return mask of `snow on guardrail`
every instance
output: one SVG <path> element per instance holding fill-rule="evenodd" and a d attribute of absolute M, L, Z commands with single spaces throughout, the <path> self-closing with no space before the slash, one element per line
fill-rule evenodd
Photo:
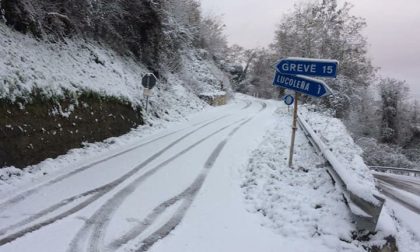
<path fill-rule="evenodd" d="M 302 114 L 299 114 L 298 121 L 299 125 L 304 132 L 306 136 L 317 151 L 322 154 L 331 166 L 328 171 L 334 181 L 342 187 L 344 196 L 352 213 L 354 221 L 355 220 L 357 229 L 373 231 L 375 230 L 385 199 L 373 194 L 372 190 L 356 176 L 355 176 L 344 167 L 329 148 L 313 130 L 307 122 L 303 118 Z"/>

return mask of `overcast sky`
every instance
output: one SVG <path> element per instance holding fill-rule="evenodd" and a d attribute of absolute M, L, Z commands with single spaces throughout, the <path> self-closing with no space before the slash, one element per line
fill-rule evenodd
<path fill-rule="evenodd" d="M 382 76 L 406 80 L 411 90 L 412 96 L 420 100 L 420 0 L 347 0 L 355 5 L 351 13 L 366 19 L 368 25 L 364 32 L 369 41 L 369 54 L 373 61 L 374 65 L 381 68 L 380 72 Z M 201 0 L 203 9 L 205 13 L 223 14 L 223 20 L 226 25 L 226 32 L 230 44 L 237 44 L 249 48 L 266 46 L 273 41 L 275 27 L 280 21 L 282 16 L 292 10 L 294 4 L 301 0 Z"/>

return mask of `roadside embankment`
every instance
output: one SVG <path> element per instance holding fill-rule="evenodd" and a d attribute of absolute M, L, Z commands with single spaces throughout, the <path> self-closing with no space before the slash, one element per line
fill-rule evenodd
<path fill-rule="evenodd" d="M 0 100 L 0 167 L 7 166 L 14 166 L 20 168 L 37 163 L 47 158 L 54 158 L 61 154 L 65 154 L 69 149 L 82 147 L 83 143 L 101 141 L 107 138 L 124 134 L 134 127 L 143 124 L 143 120 L 140 106 L 134 109 L 129 102 L 117 98 L 102 96 L 93 92 L 74 93 L 66 92 L 64 96 L 54 97 L 47 97 L 39 93 L 34 92 L 28 102 L 24 104 L 18 101 L 12 102 L 5 99 Z"/>

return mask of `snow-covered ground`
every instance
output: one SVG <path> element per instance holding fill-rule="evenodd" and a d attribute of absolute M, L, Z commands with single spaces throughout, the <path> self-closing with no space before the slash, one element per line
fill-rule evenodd
<path fill-rule="evenodd" d="M 333 185 L 324 169 L 325 161 L 314 153 L 302 133 L 298 130 L 296 146 L 295 164 L 293 169 L 287 167 L 287 159 L 291 117 L 286 107 L 275 101 L 263 101 L 237 94 L 237 98 L 228 105 L 214 108 L 207 108 L 178 122 L 161 122 L 160 127 L 133 131 L 125 136 L 111 139 L 102 144 L 95 144 L 83 150 L 76 150 L 59 158 L 41 163 L 32 173 L 9 179 L 1 185 L 0 220 L 0 251 L 170 251 L 364 251 L 363 245 L 383 244 L 383 237 L 396 232 L 401 251 L 417 251 L 420 246 L 416 236 L 407 237 L 408 229 L 402 224 L 394 224 L 387 208 L 380 220 L 378 233 L 368 242 L 353 241 L 351 237 L 354 229 L 348 210 L 343 201 L 339 190 Z"/>
<path fill-rule="evenodd" d="M 117 97 L 129 102 L 134 106 L 142 106 L 144 102 L 143 92 L 144 88 L 141 84 L 141 78 L 149 71 L 145 66 L 129 57 L 124 57 L 105 47 L 89 41 L 68 40 L 58 43 L 47 43 L 15 31 L 0 22 L 0 42 L 2 46 L 0 53 L 0 98 L 6 98 L 14 101 L 18 98 L 29 99 L 34 88 L 40 90 L 47 96 L 61 96 L 65 91 L 80 92 L 86 90 L 96 92 L 103 95 Z M 160 73 L 161 77 L 150 99 L 152 105 L 149 109 L 158 111 L 160 116 L 167 120 L 181 119 L 187 112 L 197 111 L 205 106 L 204 102 L 198 99 L 197 94 L 202 93 L 214 93 L 220 91 L 220 83 L 225 80 L 224 74 L 216 67 L 212 61 L 205 58 L 198 52 L 191 49 L 185 51 L 179 73 L 173 74 L 169 71 Z M 230 88 L 226 83 L 225 88 Z"/>
<path fill-rule="evenodd" d="M 372 174 L 363 162 L 361 157 L 362 151 L 353 141 L 343 123 L 339 120 L 330 116 L 326 113 L 314 112 L 314 106 L 305 106 L 302 110 L 306 119 L 318 135 L 333 153 L 340 163 L 345 169 L 346 179 L 353 183 L 352 188 L 360 192 L 360 188 L 365 188 L 365 192 L 372 192 L 380 195 L 387 200 L 378 223 L 378 228 L 384 235 L 392 233 L 396 236 L 400 251 L 416 251 L 420 250 L 420 233 L 418 233 L 418 228 L 413 228 L 413 226 L 418 226 L 420 220 L 418 214 L 412 212 L 404 208 L 400 203 L 398 204 L 375 189 L 375 185 Z M 418 180 L 404 176 L 399 176 L 399 179 L 408 180 L 414 180 L 418 182 Z M 403 192 L 401 197 L 407 196 L 408 192 Z M 419 184 L 416 190 L 420 190 Z M 394 187 L 393 190 L 399 190 Z M 411 201 L 416 203 L 416 200 Z"/>
<path fill-rule="evenodd" d="M 41 90 L 46 96 L 60 96 L 66 91 L 81 92 L 86 90 L 96 92 L 103 95 L 117 97 L 129 102 L 134 106 L 145 106 L 144 88 L 141 84 L 141 77 L 148 72 L 146 67 L 129 57 L 123 57 L 106 47 L 87 41 L 68 40 L 58 43 L 47 43 L 15 31 L 0 22 L 0 42 L 2 46 L 0 53 L 0 99 L 6 98 L 12 101 L 17 99 L 29 101 L 31 92 L 35 89 Z M 228 91 L 230 87 L 226 80 L 226 76 L 215 66 L 213 61 L 203 58 L 202 53 L 192 50 L 186 50 L 182 59 L 183 63 L 179 73 L 161 72 L 161 77 L 153 91 L 149 101 L 149 113 L 143 114 L 146 125 L 139 128 L 133 133 L 146 135 L 162 127 L 163 123 L 183 120 L 186 115 L 199 111 L 208 106 L 205 102 L 199 99 L 197 93 L 216 94 L 220 93 L 220 83 L 224 82 L 224 86 Z M 81 154 L 93 154 L 109 148 L 119 148 L 119 144 L 109 145 L 115 141 L 129 144 L 132 140 L 130 134 L 122 138 L 111 138 L 102 143 L 88 144 L 89 148 L 71 150 L 69 155 L 59 158 L 61 163 L 60 167 L 65 166 L 70 161 L 76 161 Z M 23 174 L 21 170 L 10 167 L 3 167 L 0 171 L 0 185 L 14 176 L 19 176 Z M 41 166 L 44 173 L 57 168 L 56 161 L 50 165 L 51 160 L 46 160 L 42 164 L 29 167 L 25 169 L 27 173 L 40 174 L 36 172 Z M 73 111 L 71 105 L 56 113 L 68 117 Z M 25 178 L 34 177 L 26 174 Z"/>
<path fill-rule="evenodd" d="M 415 246 L 410 244 L 413 240 L 417 240 L 420 235 L 420 178 L 401 175 L 390 174 L 386 174 L 378 172 L 375 176 L 378 185 L 387 200 L 386 204 L 387 210 L 391 216 L 396 220 L 396 224 L 405 228 L 399 228 L 400 232 L 397 233 L 397 238 L 398 236 L 402 243 L 408 244 L 408 246 Z"/>
<path fill-rule="evenodd" d="M 275 106 L 270 102 L 248 100 L 238 101 L 220 108 L 211 108 L 190 117 L 185 121 L 148 136 L 137 136 L 133 131 L 130 137 L 139 143 L 138 147 L 118 155 L 111 149 L 107 155 L 101 154 L 101 157 L 86 156 L 85 163 L 80 160 L 73 165 L 67 164 L 67 169 L 49 173 L 40 179 L 28 180 L 20 183 L 19 189 L 10 185 L 4 185 L 3 197 L 9 196 L 0 205 L 1 214 L 0 243 L 15 240 L 0 247 L 2 251 L 26 251 L 29 247 L 36 251 L 67 251 L 79 251 L 90 250 L 93 246 L 103 252 L 108 246 L 112 252 L 122 245 L 121 250 L 138 246 L 140 241 L 154 238 L 152 232 L 159 230 L 160 224 L 170 225 L 173 217 L 183 216 L 203 183 L 202 178 L 213 175 L 212 171 L 221 169 L 229 172 L 229 167 L 237 162 L 247 163 L 247 153 L 257 145 L 266 128 L 272 126 L 271 119 Z M 124 237 L 131 228 L 140 233 L 134 240 L 121 243 L 119 239 Z M 163 204 L 163 211 L 159 211 L 159 204 L 172 198 L 174 203 Z M 116 141 L 122 150 L 131 148 L 132 144 L 123 147 L 122 142 Z M 147 230 L 141 232 L 143 225 Z M 96 161 L 105 158 L 103 162 Z M 57 160 L 57 165 L 63 164 Z M 204 187 L 200 192 L 206 192 Z"/>
<path fill-rule="evenodd" d="M 54 252 L 111 251 L 338 251 L 364 251 L 364 245 L 383 245 L 385 235 L 395 234 L 401 251 L 420 252 L 420 239 L 410 222 L 412 218 L 391 201 L 386 204 L 378 226 L 378 233 L 368 242 L 352 241 L 354 227 L 340 192 L 331 182 L 325 170 L 325 161 L 314 153 L 301 132 L 297 134 L 294 169 L 286 167 L 290 134 L 291 113 L 280 102 L 260 100 L 240 95 L 228 105 L 215 108 L 207 107 L 195 94 L 216 94 L 222 82 L 228 88 L 226 77 L 199 52 L 187 51 L 183 59 L 185 65 L 179 74 L 164 73 L 164 79 L 155 90 L 151 101 L 153 109 L 160 111 L 161 119 L 146 115 L 146 124 L 121 137 L 108 139 L 101 143 L 88 144 L 85 148 L 72 150 L 67 154 L 21 170 L 10 167 L 0 170 L 0 251 L 50 251 Z M 66 43 L 47 44 L 12 31 L 0 22 L 0 60 L 0 98 L 27 97 L 33 88 L 40 88 L 49 95 L 60 95 L 63 89 L 78 91 L 86 89 L 127 100 L 136 106 L 143 103 L 143 89 L 139 80 L 147 71 L 145 67 L 98 45 L 71 41 Z M 361 150 L 353 142 L 340 121 L 319 113 L 303 110 L 311 125 L 328 145 L 346 169 L 349 181 L 370 192 L 376 192 L 371 174 L 360 158 Z M 395 218 L 397 212 L 404 215 L 405 219 Z"/>
<path fill-rule="evenodd" d="M 297 133 L 293 168 L 288 168 L 288 161 L 290 137 L 290 113 L 286 113 L 280 109 L 277 117 L 276 128 L 268 133 L 263 142 L 253 154 L 245 171 L 242 184 L 249 211 L 254 212 L 261 216 L 263 225 L 270 228 L 276 233 L 280 235 L 279 241 L 287 251 L 364 251 L 364 246 L 379 245 L 383 244 L 383 237 L 391 234 L 393 230 L 386 225 L 367 243 L 351 240 L 355 228 L 351 221 L 350 213 L 343 199 L 340 189 L 334 186 L 326 170 L 326 161 L 315 153 L 302 132 Z M 346 139 L 346 131 L 332 123 L 330 130 L 336 137 L 341 136 Z M 320 115 L 304 111 L 311 123 L 320 122 Z M 349 156 L 353 153 L 346 150 L 341 150 Z M 367 185 L 371 180 L 361 177 Z M 347 148 L 353 148 L 347 144 Z"/>

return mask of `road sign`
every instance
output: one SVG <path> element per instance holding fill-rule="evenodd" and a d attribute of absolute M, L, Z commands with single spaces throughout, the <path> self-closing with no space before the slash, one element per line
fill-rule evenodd
<path fill-rule="evenodd" d="M 317 59 L 303 58 L 284 58 L 276 65 L 277 71 L 283 74 L 293 75 L 316 76 L 321 77 L 336 78 L 337 73 L 338 61 L 334 60 Z"/>
<path fill-rule="evenodd" d="M 147 73 L 149 74 L 144 75 L 142 79 L 142 84 L 144 88 L 152 89 L 156 84 L 157 80 L 156 76 L 152 73 Z"/>
<path fill-rule="evenodd" d="M 273 85 L 296 91 L 295 94 L 292 130 L 291 145 L 289 155 L 289 167 L 292 167 L 293 155 L 294 150 L 295 134 L 297 129 L 296 124 L 297 118 L 298 100 L 300 93 L 316 97 L 322 97 L 332 94 L 331 90 L 323 81 L 308 77 L 306 76 L 315 76 L 332 78 L 336 78 L 337 73 L 338 61 L 334 60 L 303 58 L 286 58 L 281 60 L 276 66 L 276 70 L 275 77 L 273 81 Z M 286 104 L 293 103 L 293 100 L 286 96 L 284 99 Z"/>
<path fill-rule="evenodd" d="M 285 103 L 285 104 L 290 106 L 292 103 L 293 105 L 294 99 L 292 95 L 286 95 L 283 99 Z"/>
<path fill-rule="evenodd" d="M 321 97 L 329 95 L 332 93 L 329 87 L 323 81 L 303 76 L 299 75 L 295 76 L 282 74 L 278 72 L 276 72 L 274 80 L 272 85 L 278 86 L 289 89 L 308 95 L 316 97 Z"/>

